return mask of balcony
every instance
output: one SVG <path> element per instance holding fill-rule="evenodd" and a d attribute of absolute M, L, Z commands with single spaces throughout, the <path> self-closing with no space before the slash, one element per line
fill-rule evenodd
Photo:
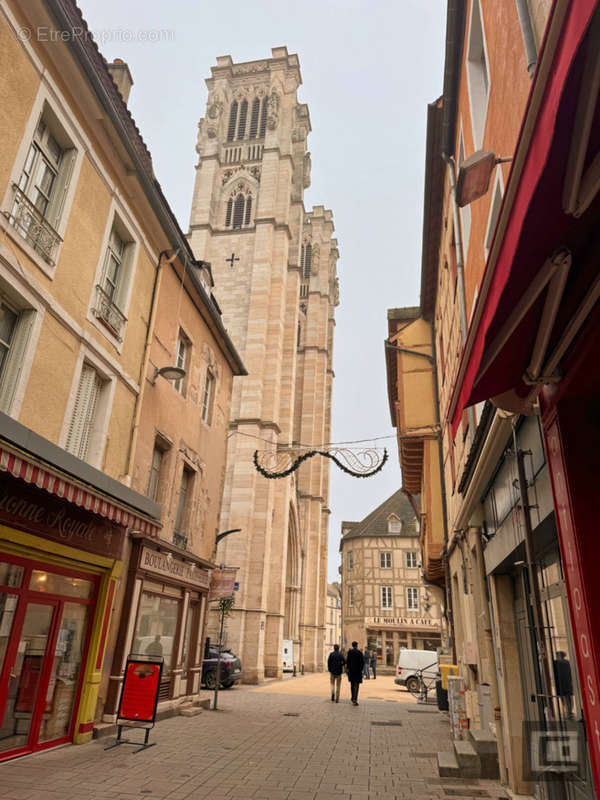
<path fill-rule="evenodd" d="M 96 292 L 93 310 L 94 315 L 107 327 L 119 341 L 122 341 L 126 318 L 117 306 L 105 291 L 101 285 L 96 285 Z"/>
<path fill-rule="evenodd" d="M 50 266 L 55 266 L 55 261 L 54 257 L 58 244 L 63 240 L 42 214 L 17 185 L 13 184 L 14 193 L 12 213 L 5 212 L 9 222 L 19 233 L 41 256 Z"/>

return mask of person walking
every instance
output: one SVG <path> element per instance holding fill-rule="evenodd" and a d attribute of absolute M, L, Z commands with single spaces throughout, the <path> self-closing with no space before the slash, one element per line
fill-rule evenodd
<path fill-rule="evenodd" d="M 330 674 L 331 696 L 331 702 L 339 702 L 340 689 L 343 670 L 346 660 L 340 651 L 338 644 L 334 644 L 334 648 L 328 658 L 328 670 Z"/>
<path fill-rule="evenodd" d="M 373 676 L 373 679 L 376 679 L 376 670 L 377 658 L 377 654 L 376 650 L 371 650 L 370 661 L 370 665 Z"/>
<path fill-rule="evenodd" d="M 358 706 L 358 698 L 359 686 L 362 681 L 364 662 L 364 658 L 363 654 L 358 648 L 358 643 L 354 641 L 351 648 L 348 652 L 346 659 L 346 669 L 351 688 L 351 701 L 353 705 Z"/>
<path fill-rule="evenodd" d="M 369 669 L 370 659 L 370 652 L 368 648 L 369 647 L 365 647 L 363 654 L 363 663 L 364 661 L 363 670 L 363 674 L 366 679 L 370 679 Z"/>

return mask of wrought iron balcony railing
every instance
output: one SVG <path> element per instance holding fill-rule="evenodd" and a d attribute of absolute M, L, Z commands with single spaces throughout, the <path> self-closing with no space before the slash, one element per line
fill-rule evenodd
<path fill-rule="evenodd" d="M 187 549 L 188 537 L 181 534 L 177 532 L 173 532 L 173 544 L 182 549 Z"/>
<path fill-rule="evenodd" d="M 115 303 L 112 301 L 101 285 L 96 285 L 96 292 L 93 313 L 99 319 L 112 331 L 119 341 L 122 341 L 126 318 Z"/>
<path fill-rule="evenodd" d="M 14 195 L 11 213 L 6 212 L 9 222 L 20 234 L 42 257 L 52 267 L 55 263 L 55 254 L 58 244 L 63 240 L 37 208 L 17 185 L 13 183 Z"/>

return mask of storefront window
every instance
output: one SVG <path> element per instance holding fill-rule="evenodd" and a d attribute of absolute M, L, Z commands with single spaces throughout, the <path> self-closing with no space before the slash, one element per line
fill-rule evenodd
<path fill-rule="evenodd" d="M 9 642 L 17 606 L 18 596 L 11 594 L 0 593 L 0 672 L 1 674 Z"/>
<path fill-rule="evenodd" d="M 0 561 L 0 585 L 4 586 L 17 587 L 21 587 L 24 571 L 24 567 L 19 565 Z"/>
<path fill-rule="evenodd" d="M 155 656 L 162 656 L 164 660 L 164 667 L 163 672 L 169 671 L 172 667 L 175 640 L 180 613 L 181 600 L 143 592 L 140 605 L 133 648 L 133 653 Z"/>
<path fill-rule="evenodd" d="M 182 660 L 184 667 L 184 671 L 187 667 L 187 663 L 190 644 L 193 620 L 195 616 L 195 609 L 191 602 L 188 607 L 185 630 L 183 645 L 183 651 Z"/>
<path fill-rule="evenodd" d="M 88 599 L 92 596 L 94 586 L 92 582 L 87 580 L 45 571 L 43 570 L 33 570 L 31 576 L 29 588 L 34 591 L 57 595 L 74 597 L 82 599 Z"/>

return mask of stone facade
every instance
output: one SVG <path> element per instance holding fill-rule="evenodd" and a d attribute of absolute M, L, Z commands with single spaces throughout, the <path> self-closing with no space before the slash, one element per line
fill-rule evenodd
<path fill-rule="evenodd" d="M 199 156 L 190 223 L 191 243 L 196 256 L 211 263 L 224 320 L 249 372 L 248 377 L 235 380 L 220 530 L 242 529 L 226 538 L 219 547 L 216 561 L 240 568 L 235 612 L 228 622 L 227 644 L 242 658 L 244 681 L 255 682 L 280 675 L 282 639 L 294 640 L 294 662 L 310 671 L 322 668 L 324 658 L 329 467 L 325 460 L 314 458 L 286 479 L 268 480 L 257 472 L 253 463 L 254 450 L 273 451 L 279 445 L 318 445 L 330 439 L 334 309 L 338 301 L 336 266 L 338 254 L 331 211 L 320 205 L 306 212 L 302 194 L 310 182 L 310 157 L 305 144 L 311 128 L 307 106 L 298 102 L 297 90 L 301 82 L 298 58 L 283 47 L 272 49 L 272 58 L 235 65 L 230 56 L 219 57 L 207 83 L 209 91 L 206 114 L 199 124 L 197 151 Z"/>
<path fill-rule="evenodd" d="M 399 490 L 360 522 L 342 522 L 342 538 L 340 543 L 342 586 L 342 645 L 346 650 L 355 640 L 361 648 L 377 649 L 378 663 L 392 667 L 397 663 L 399 647 L 435 650 L 440 644 L 441 590 L 424 582 L 422 572 L 418 522 L 412 505 L 403 490 Z"/>
<path fill-rule="evenodd" d="M 326 624 L 326 653 L 329 653 L 333 648 L 334 644 L 341 644 L 341 588 L 338 582 L 328 584 L 327 591 Z"/>

